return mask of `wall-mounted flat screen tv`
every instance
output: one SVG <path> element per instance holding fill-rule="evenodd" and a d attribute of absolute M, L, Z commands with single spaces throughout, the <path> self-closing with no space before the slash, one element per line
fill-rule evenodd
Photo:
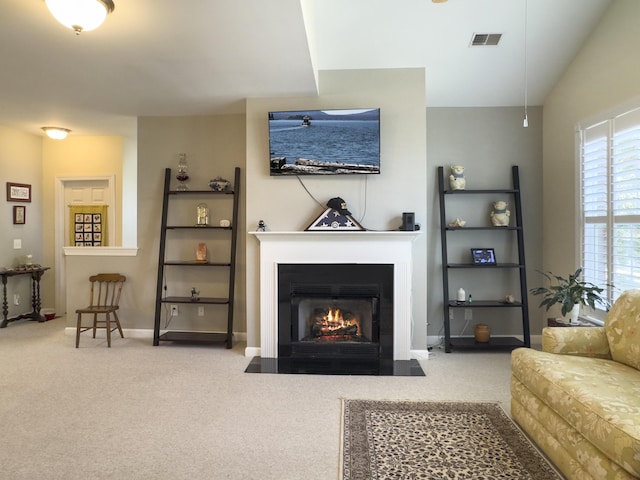
<path fill-rule="evenodd" d="M 380 174 L 380 108 L 364 109 L 277 111 L 269 112 L 270 176 L 296 175 Z"/>

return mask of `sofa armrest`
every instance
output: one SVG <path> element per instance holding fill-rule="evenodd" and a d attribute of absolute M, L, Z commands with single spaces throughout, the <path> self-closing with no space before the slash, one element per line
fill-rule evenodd
<path fill-rule="evenodd" d="M 544 327 L 542 334 L 542 349 L 546 352 L 560 354 L 601 358 L 611 359 L 609 345 L 605 333 L 604 327 Z"/>

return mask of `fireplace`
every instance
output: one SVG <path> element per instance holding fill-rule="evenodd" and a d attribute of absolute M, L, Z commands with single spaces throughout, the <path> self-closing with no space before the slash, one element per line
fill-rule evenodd
<path fill-rule="evenodd" d="M 260 348 L 247 347 L 246 354 L 253 358 L 246 371 L 256 373 L 323 373 L 393 375 L 424 375 L 418 362 L 411 358 L 412 314 L 412 242 L 421 232 L 392 231 L 324 232 L 248 232 L 260 242 L 259 278 L 260 318 Z M 366 338 L 343 338 L 306 339 L 307 319 L 301 324 L 300 315 L 308 317 L 308 309 L 324 309 L 325 305 L 317 305 L 317 301 L 332 303 L 336 297 L 342 297 L 341 311 L 348 310 L 348 316 L 361 316 L 371 311 L 371 324 L 368 319 L 361 323 L 361 334 Z M 310 266 L 316 279 L 310 281 L 298 278 L 282 279 L 280 274 L 294 266 Z M 379 267 L 388 272 L 382 275 L 384 280 L 372 281 L 374 271 Z M 290 317 L 286 328 L 280 329 L 281 320 L 286 316 Z M 291 323 L 291 316 L 297 316 L 297 322 Z M 295 286 L 293 296 L 290 287 L 294 282 Z M 307 299 L 301 302 L 302 291 Z M 361 267 L 367 273 L 361 276 Z M 378 290 L 369 293 L 370 287 Z"/>
<path fill-rule="evenodd" d="M 278 358 L 295 360 L 299 363 L 314 361 L 321 364 L 328 359 L 334 366 L 340 363 L 346 367 L 351 361 L 377 369 L 381 362 L 393 361 L 393 289 L 394 267 L 389 264 L 279 264 L 278 272 Z"/>

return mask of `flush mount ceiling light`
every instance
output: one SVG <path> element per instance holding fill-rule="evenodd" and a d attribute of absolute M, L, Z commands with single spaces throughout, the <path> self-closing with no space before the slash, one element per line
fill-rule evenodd
<path fill-rule="evenodd" d="M 432 3 L 445 3 L 448 1 L 446 0 L 432 0 Z"/>
<path fill-rule="evenodd" d="M 45 0 L 47 6 L 53 16 L 61 23 L 68 28 L 74 30 L 77 36 L 84 31 L 94 30 L 103 23 L 107 15 L 113 11 L 115 6 L 112 0 Z"/>
<path fill-rule="evenodd" d="M 66 138 L 71 131 L 72 130 L 64 128 L 58 127 L 42 127 L 42 129 L 46 134 L 50 138 L 58 140 L 62 140 Z"/>

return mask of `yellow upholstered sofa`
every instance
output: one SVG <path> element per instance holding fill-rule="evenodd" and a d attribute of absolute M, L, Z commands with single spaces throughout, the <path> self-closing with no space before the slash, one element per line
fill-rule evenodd
<path fill-rule="evenodd" d="M 544 328 L 542 336 L 542 351 L 526 348 L 520 348 L 512 352 L 511 413 L 514 419 L 568 479 L 596 479 L 600 480 L 640 478 L 640 290 L 628 290 L 620 296 L 607 316 L 604 327 L 580 327 Z"/>

